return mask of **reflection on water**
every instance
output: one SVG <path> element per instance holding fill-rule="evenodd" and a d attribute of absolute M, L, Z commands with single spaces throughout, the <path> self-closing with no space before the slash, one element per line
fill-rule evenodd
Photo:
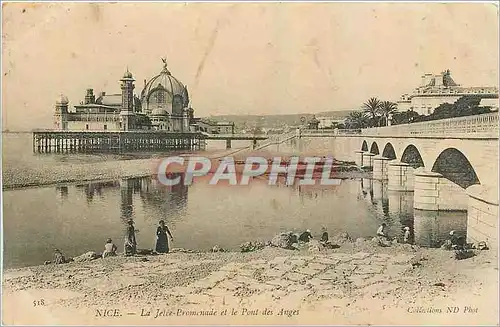
<path fill-rule="evenodd" d="M 126 224 L 129 219 L 134 220 L 139 231 L 137 237 L 140 248 L 154 248 L 156 224 L 160 219 L 165 220 L 174 234 L 175 243 L 170 246 L 204 250 L 208 250 L 216 244 L 227 249 L 238 249 L 239 244 L 251 240 L 269 241 L 277 232 L 291 230 L 299 231 L 309 228 L 317 238 L 323 226 L 327 227 L 331 235 L 346 230 L 353 238 L 374 236 L 377 227 L 383 220 L 388 224 L 390 235 L 402 240 L 403 228 L 408 225 L 417 244 L 424 246 L 437 246 L 452 229 L 463 232 L 466 228 L 466 212 L 427 212 L 413 209 L 413 193 L 388 191 L 386 183 L 369 179 L 345 180 L 338 186 L 321 186 L 287 185 L 282 178 L 276 186 L 267 186 L 267 180 L 256 178 L 247 186 L 209 185 L 201 180 L 188 187 L 181 184 L 167 187 L 159 184 L 153 178 L 135 178 L 115 181 L 97 182 L 75 185 L 14 190 L 4 192 L 4 266 L 11 267 L 39 264 L 51 258 L 53 247 L 61 248 L 68 256 L 75 256 L 91 250 L 101 252 L 106 238 L 111 237 L 121 249 L 123 242 Z"/>

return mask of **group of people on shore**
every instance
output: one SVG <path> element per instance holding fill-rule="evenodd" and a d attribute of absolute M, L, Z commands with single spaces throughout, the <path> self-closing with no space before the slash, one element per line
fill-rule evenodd
<path fill-rule="evenodd" d="M 155 253 L 169 253 L 169 247 L 168 236 L 173 242 L 173 237 L 171 232 L 164 222 L 164 220 L 160 220 L 156 232 L 156 240 Z M 127 227 L 125 240 L 124 247 L 124 252 L 125 256 L 132 256 L 137 254 L 137 246 L 136 233 L 137 231 L 134 226 L 134 222 L 130 220 Z M 113 243 L 111 239 L 108 239 L 105 245 L 105 249 L 102 255 L 103 258 L 110 256 L 116 256 L 117 246 Z"/>
<path fill-rule="evenodd" d="M 314 238 L 312 234 L 310 229 L 307 229 L 307 230 L 301 233 L 293 234 L 293 238 L 291 242 L 294 243 L 308 243 Z M 329 239 L 329 235 L 327 230 L 326 227 L 322 227 L 321 230 L 321 237 L 319 241 L 319 242 L 323 247 L 328 248 L 335 248 L 336 246 L 332 244 L 330 240 Z"/>
<path fill-rule="evenodd" d="M 160 220 L 156 232 L 156 239 L 155 252 L 159 254 L 168 253 L 170 249 L 169 248 L 168 236 L 173 242 L 173 237 L 171 232 L 163 220 Z M 124 256 L 132 256 L 138 253 L 136 235 L 137 231 L 134 226 L 134 222 L 130 220 L 127 227 L 124 245 Z M 118 247 L 113 242 L 111 238 L 108 238 L 104 246 L 104 250 L 100 256 L 103 258 L 117 256 Z M 52 263 L 59 264 L 67 263 L 73 261 L 73 259 L 65 257 L 61 250 L 56 248 L 54 251 L 54 257 Z M 45 264 L 50 263 L 50 261 L 46 261 Z"/>
<path fill-rule="evenodd" d="M 387 225 L 384 221 L 378 228 L 376 234 L 376 236 L 380 239 L 384 241 L 390 241 L 394 240 L 388 235 L 387 226 Z M 411 242 L 411 236 L 410 229 L 407 225 L 402 229 L 404 230 L 403 237 L 403 243 L 406 244 L 410 244 Z"/>

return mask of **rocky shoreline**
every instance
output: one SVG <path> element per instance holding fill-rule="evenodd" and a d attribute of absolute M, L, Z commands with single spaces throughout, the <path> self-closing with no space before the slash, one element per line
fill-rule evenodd
<path fill-rule="evenodd" d="M 274 323 L 363 324 L 398 323 L 415 324 L 415 318 L 430 324 L 497 324 L 498 309 L 496 293 L 498 282 L 497 254 L 493 251 L 480 251 L 477 256 L 464 260 L 454 260 L 452 251 L 419 248 L 414 246 L 399 244 L 389 247 L 376 247 L 369 241 L 345 242 L 340 248 L 317 250 L 306 246 L 294 251 L 270 246 L 253 252 L 173 253 L 152 256 L 116 257 L 57 265 L 47 265 L 5 270 L 3 277 L 4 322 L 48 324 L 55 321 L 66 324 L 89 323 L 100 325 L 131 323 L 161 324 Z M 219 316 L 199 316 L 193 313 L 211 310 L 219 312 L 227 310 L 247 311 L 248 316 L 226 320 Z M 462 313 L 452 316 L 428 311 L 446 310 L 446 306 L 477 308 L 477 313 Z M 102 317 L 96 314 L 98 308 L 111 308 L 134 313 L 134 316 Z M 39 314 L 34 315 L 26 314 L 15 316 L 18 305 Z M 41 298 L 45 301 L 43 308 L 35 308 L 31 303 Z M 262 317 L 262 310 L 274 311 L 269 317 Z M 141 316 L 142 309 L 150 311 L 150 316 Z M 50 312 L 43 321 L 43 310 Z M 260 311 L 257 315 L 250 314 L 249 310 Z M 186 311 L 194 314 L 187 320 Z M 278 314 L 283 308 L 288 314 Z"/>

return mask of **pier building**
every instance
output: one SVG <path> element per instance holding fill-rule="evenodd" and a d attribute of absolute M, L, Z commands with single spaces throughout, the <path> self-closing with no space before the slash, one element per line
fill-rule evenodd
<path fill-rule="evenodd" d="M 144 86 L 139 96 L 134 94 L 135 80 L 131 72 L 126 71 L 120 81 L 121 93 L 109 94 L 102 92 L 96 97 L 93 89 L 87 89 L 85 99 L 71 109 L 67 97 L 62 95 L 58 98 L 55 105 L 54 122 L 54 130 L 69 131 L 121 131 L 144 130 L 159 130 L 175 132 L 192 132 L 197 130 L 194 118 L 194 111 L 191 107 L 187 87 L 171 74 L 164 59 L 164 63 L 162 71 L 148 80 L 144 79 Z"/>

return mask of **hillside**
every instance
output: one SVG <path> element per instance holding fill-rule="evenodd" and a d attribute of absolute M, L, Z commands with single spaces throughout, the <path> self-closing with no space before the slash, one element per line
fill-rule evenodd
<path fill-rule="evenodd" d="M 219 121 L 225 121 L 234 122 L 237 128 L 245 129 L 245 127 L 256 127 L 254 126 L 268 128 L 288 126 L 292 126 L 301 124 L 301 117 L 304 117 L 308 120 L 313 117 L 313 114 L 289 114 L 287 115 L 223 115 L 206 117 L 212 120 Z M 355 110 L 344 110 L 340 111 L 335 111 L 323 112 L 315 114 L 317 118 L 323 116 L 341 119 L 345 118 L 348 114 Z"/>

